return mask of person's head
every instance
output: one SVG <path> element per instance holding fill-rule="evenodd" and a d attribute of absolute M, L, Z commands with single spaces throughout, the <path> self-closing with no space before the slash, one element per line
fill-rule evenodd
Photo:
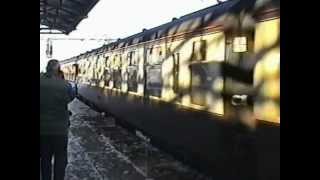
<path fill-rule="evenodd" d="M 53 59 L 49 61 L 48 62 L 46 69 L 47 74 L 49 74 L 51 76 L 59 76 L 60 72 L 60 64 L 58 60 L 54 59 Z"/>

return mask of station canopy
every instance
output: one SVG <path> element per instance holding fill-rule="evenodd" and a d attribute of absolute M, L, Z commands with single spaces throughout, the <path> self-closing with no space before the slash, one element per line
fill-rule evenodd
<path fill-rule="evenodd" d="M 67 34 L 76 29 L 77 25 L 84 19 L 99 0 L 40 0 L 40 34 L 60 33 Z"/>

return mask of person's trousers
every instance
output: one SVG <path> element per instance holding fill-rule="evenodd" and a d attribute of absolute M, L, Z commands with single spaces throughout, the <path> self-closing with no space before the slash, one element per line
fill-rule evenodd
<path fill-rule="evenodd" d="M 54 156 L 54 180 L 64 180 L 65 173 L 65 169 L 67 164 L 67 152 L 68 136 L 66 135 L 40 135 L 40 148 L 41 168 L 41 172 L 42 180 L 51 180 L 52 172 L 52 159 Z"/>

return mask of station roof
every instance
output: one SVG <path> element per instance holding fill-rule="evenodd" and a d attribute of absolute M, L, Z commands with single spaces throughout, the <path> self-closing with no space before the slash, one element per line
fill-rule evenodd
<path fill-rule="evenodd" d="M 64 34 L 68 34 L 72 31 L 76 29 L 77 25 L 84 19 L 99 0 L 40 0 L 40 33 L 44 33 L 47 31 L 56 30 Z"/>

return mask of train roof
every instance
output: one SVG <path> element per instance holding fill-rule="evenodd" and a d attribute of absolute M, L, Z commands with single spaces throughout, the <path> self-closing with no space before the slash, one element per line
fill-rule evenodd
<path fill-rule="evenodd" d="M 110 43 L 101 47 L 90 51 L 80 55 L 77 57 L 85 56 L 94 53 L 100 53 L 106 51 L 124 47 L 161 38 L 178 34 L 185 32 L 192 31 L 203 28 L 216 25 L 216 20 L 223 15 L 227 13 L 231 14 L 238 14 L 243 11 L 247 11 L 253 13 L 262 9 L 275 8 L 280 8 L 280 0 L 229 0 L 200 10 L 180 17 L 181 18 L 173 18 L 172 21 L 150 29 L 143 29 L 142 32 L 132 35 L 123 39 L 119 39 L 115 42 Z"/>
<path fill-rule="evenodd" d="M 118 43 L 126 42 L 127 45 L 130 45 L 151 40 L 153 40 L 170 35 L 178 34 L 187 30 L 192 30 L 190 26 L 192 26 L 192 22 L 197 23 L 198 19 L 196 18 L 202 18 L 206 15 L 210 13 L 212 17 L 216 17 L 224 12 L 225 12 L 231 7 L 239 1 L 240 0 L 231 0 L 221 3 L 222 4 L 217 4 L 201 10 L 182 16 L 179 18 L 173 18 L 171 22 L 166 23 L 150 29 L 143 29 L 142 32 L 133 35 L 123 39 L 119 40 Z M 193 28 L 200 28 L 195 26 L 194 26 Z M 202 24 L 203 27 L 207 24 Z"/>

